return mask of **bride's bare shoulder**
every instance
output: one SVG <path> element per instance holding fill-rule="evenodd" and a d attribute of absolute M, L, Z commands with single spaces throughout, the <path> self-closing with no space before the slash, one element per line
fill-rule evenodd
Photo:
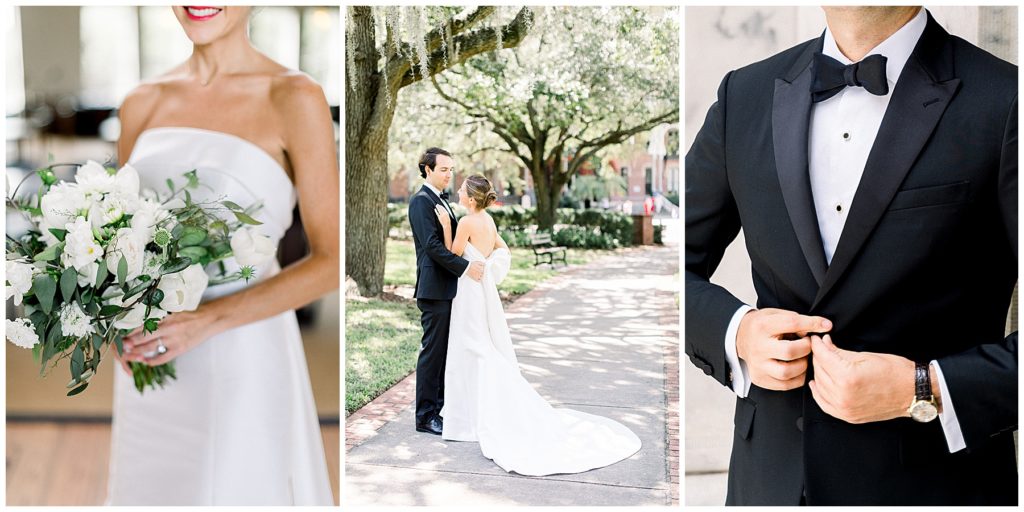
<path fill-rule="evenodd" d="M 327 109 L 327 102 L 322 87 L 313 79 L 303 72 L 286 68 L 282 68 L 280 72 L 274 74 L 271 82 L 270 99 L 275 109 L 281 115 L 302 119 L 312 114 L 323 114 Z"/>

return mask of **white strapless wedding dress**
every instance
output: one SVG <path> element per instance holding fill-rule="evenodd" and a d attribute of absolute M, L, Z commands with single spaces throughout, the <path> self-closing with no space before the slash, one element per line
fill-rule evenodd
<path fill-rule="evenodd" d="M 319 426 L 299 329 L 293 310 L 282 314 L 221 333 L 176 359 L 177 377 L 164 388 L 137 393 L 131 378 L 116 366 L 108 503 L 114 505 L 334 505 Z M 260 202 L 264 206 L 256 215 L 263 224 L 255 228 L 277 242 L 291 224 L 296 192 L 281 166 L 258 146 L 230 134 L 191 128 L 154 128 L 141 133 L 128 162 L 138 170 L 144 187 L 165 191 L 168 177 L 184 185 L 183 173 L 197 168 L 202 190 L 191 192 L 194 201 L 228 199 L 244 206 Z M 247 286 L 244 281 L 210 288 L 203 299 L 226 295 Z M 257 270 L 257 281 L 280 272 L 276 259 Z"/>
<path fill-rule="evenodd" d="M 442 411 L 444 439 L 456 441 L 478 441 L 482 454 L 507 471 L 532 476 L 581 472 L 609 465 L 631 456 L 641 448 L 641 440 L 625 426 L 611 419 L 568 409 L 554 408 L 521 376 L 497 287 L 510 270 L 511 254 L 507 249 L 496 249 L 487 259 L 470 243 L 462 256 L 470 261 L 485 261 L 485 274 L 481 283 L 464 276 L 459 279 L 457 293 L 453 301 L 445 375 L 445 404 Z"/>

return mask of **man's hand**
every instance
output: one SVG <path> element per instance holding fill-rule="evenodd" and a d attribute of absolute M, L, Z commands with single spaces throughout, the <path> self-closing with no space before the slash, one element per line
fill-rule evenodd
<path fill-rule="evenodd" d="M 470 278 L 478 282 L 482 280 L 484 273 L 484 263 L 480 261 L 475 261 L 470 264 L 467 274 Z"/>
<path fill-rule="evenodd" d="M 801 315 L 791 311 L 769 308 L 749 311 L 741 318 L 738 330 L 736 343 L 737 355 L 746 364 L 752 383 L 761 388 L 780 391 L 795 389 L 804 385 L 808 362 L 807 357 L 811 350 L 811 341 L 806 335 L 811 332 L 828 332 L 832 326 L 830 321 L 821 317 Z"/>
<path fill-rule="evenodd" d="M 909 417 L 908 408 L 915 390 L 915 363 L 903 357 L 890 354 L 848 351 L 836 347 L 828 334 L 823 337 L 812 335 L 811 345 L 813 356 L 814 378 L 809 384 L 813 397 L 823 411 L 834 417 L 853 424 L 881 421 L 899 417 Z M 933 384 L 933 390 L 938 402 L 938 386 Z"/>

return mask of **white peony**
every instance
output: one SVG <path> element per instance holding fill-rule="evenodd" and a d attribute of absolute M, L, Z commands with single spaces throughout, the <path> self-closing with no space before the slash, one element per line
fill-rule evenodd
<path fill-rule="evenodd" d="M 163 276 L 158 287 L 165 295 L 160 305 L 161 308 L 169 312 L 191 311 L 196 309 L 208 285 L 209 277 L 200 264 L 194 264 L 179 272 Z"/>
<path fill-rule="evenodd" d="M 90 319 L 76 302 L 70 302 L 63 307 L 60 312 L 61 332 L 64 336 L 69 337 L 80 338 L 93 333 L 94 329 L 90 322 Z"/>
<path fill-rule="evenodd" d="M 138 197 L 140 193 L 140 178 L 137 170 L 129 164 L 125 164 L 114 176 L 114 192 L 120 195 L 134 197 Z"/>
<path fill-rule="evenodd" d="M 116 274 L 121 256 L 125 258 L 127 265 L 126 280 L 130 281 L 142 274 L 145 258 L 145 246 L 148 240 L 144 238 L 131 228 L 122 228 L 117 230 L 116 234 L 108 245 L 106 252 L 106 261 L 108 270 Z"/>
<path fill-rule="evenodd" d="M 113 174 L 109 173 L 105 167 L 95 161 L 89 160 L 77 170 L 75 178 L 76 182 L 81 188 L 83 193 L 87 196 L 101 195 L 113 193 L 119 195 L 138 196 L 140 191 L 140 180 L 137 171 L 131 166 L 127 164 Z"/>
<path fill-rule="evenodd" d="M 72 223 L 67 224 L 67 233 L 65 237 L 65 246 L 60 260 L 64 267 L 74 266 L 77 270 L 82 270 L 90 263 L 99 261 L 103 256 L 103 248 L 95 241 L 90 223 L 83 217 L 79 217 Z"/>
<path fill-rule="evenodd" d="M 39 338 L 28 318 L 20 318 L 15 320 L 7 320 L 5 326 L 6 337 L 12 343 L 17 346 L 28 349 L 32 349 L 35 345 L 39 343 Z"/>
<path fill-rule="evenodd" d="M 243 227 L 236 231 L 231 237 L 230 244 L 234 257 L 240 266 L 259 266 L 271 260 L 276 254 L 276 245 L 270 238 L 258 233 L 254 229 L 247 227 Z"/>
<path fill-rule="evenodd" d="M 88 197 L 102 195 L 113 191 L 115 187 L 115 177 L 109 173 L 105 167 L 94 161 L 90 160 L 86 163 L 78 168 L 74 179 L 81 189 L 84 195 Z"/>
<path fill-rule="evenodd" d="M 40 228 L 49 244 L 55 243 L 56 239 L 49 232 L 49 228 L 65 229 L 66 224 L 73 222 L 88 205 L 84 194 L 77 184 L 66 182 L 60 182 L 51 187 L 47 193 L 42 197 L 40 206 L 42 213 L 42 218 L 40 222 Z"/>
<path fill-rule="evenodd" d="M 168 314 L 160 308 L 154 307 L 150 308 L 150 313 L 147 317 L 145 313 L 147 306 L 140 301 L 135 306 L 130 309 L 127 315 L 115 321 L 113 327 L 120 329 L 132 330 L 142 326 L 147 318 L 162 319 Z M 123 306 L 122 294 L 104 301 L 110 305 Z M 128 302 L 135 302 L 138 296 L 134 296 Z"/>
<path fill-rule="evenodd" d="M 131 226 L 139 235 L 148 241 L 152 239 L 158 224 L 171 215 L 157 200 L 144 199 L 139 201 L 131 219 Z"/>
<path fill-rule="evenodd" d="M 20 305 L 24 294 L 28 293 L 31 288 L 36 269 L 33 265 L 21 261 L 13 260 L 8 260 L 5 267 L 6 275 L 6 299 L 14 298 L 14 305 Z"/>

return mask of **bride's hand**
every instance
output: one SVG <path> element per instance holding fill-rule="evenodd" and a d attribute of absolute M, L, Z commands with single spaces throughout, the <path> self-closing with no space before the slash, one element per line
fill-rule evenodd
<path fill-rule="evenodd" d="M 138 362 L 153 366 L 164 364 L 194 348 L 214 334 L 213 322 L 200 306 L 199 310 L 173 313 L 160 321 L 158 329 L 151 333 L 144 333 L 140 327 L 124 338 L 123 345 L 125 351 L 124 360 L 131 362 Z M 167 351 L 161 355 L 156 353 L 161 343 L 166 347 Z M 147 354 L 155 354 L 151 357 L 146 357 Z"/>
<path fill-rule="evenodd" d="M 451 225 L 451 219 L 443 205 L 437 204 L 439 205 L 435 205 L 435 212 L 442 227 L 446 229 L 450 229 Z"/>

